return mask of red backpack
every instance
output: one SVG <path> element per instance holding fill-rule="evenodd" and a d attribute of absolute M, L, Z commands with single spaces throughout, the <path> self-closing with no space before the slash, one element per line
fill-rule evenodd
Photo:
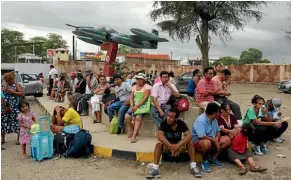
<path fill-rule="evenodd" d="M 183 99 L 181 98 L 177 100 L 177 108 L 180 112 L 187 111 L 188 111 L 190 107 L 190 103 L 189 103 L 188 99 L 184 98 Z"/>

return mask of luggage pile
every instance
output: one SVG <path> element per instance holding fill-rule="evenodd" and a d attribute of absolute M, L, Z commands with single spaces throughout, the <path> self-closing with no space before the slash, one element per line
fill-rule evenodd
<path fill-rule="evenodd" d="M 54 153 L 60 157 L 65 157 L 65 158 L 69 157 L 73 157 L 78 158 L 83 157 L 85 158 L 91 155 L 90 147 L 92 139 L 92 138 L 88 130 L 78 128 L 80 127 L 76 125 L 72 125 L 70 126 L 66 126 L 62 132 L 58 133 L 54 136 L 54 143 L 53 141 L 54 149 Z"/>

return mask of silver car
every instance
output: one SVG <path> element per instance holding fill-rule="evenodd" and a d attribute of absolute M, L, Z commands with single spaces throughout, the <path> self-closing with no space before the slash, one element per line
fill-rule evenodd
<path fill-rule="evenodd" d="M 280 81 L 280 82 L 278 86 L 278 89 L 283 92 L 287 93 L 291 93 L 291 79 L 287 80 Z"/>

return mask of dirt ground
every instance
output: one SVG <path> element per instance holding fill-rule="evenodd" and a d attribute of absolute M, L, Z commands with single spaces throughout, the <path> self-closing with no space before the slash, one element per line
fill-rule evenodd
<path fill-rule="evenodd" d="M 94 180 L 98 179 L 115 180 L 136 180 L 145 179 L 147 171 L 147 167 L 142 163 L 117 159 L 112 159 L 93 156 L 88 159 L 59 159 L 55 158 L 41 162 L 36 162 L 30 159 L 24 160 L 20 160 L 20 146 L 15 146 L 16 139 L 16 135 L 8 135 L 5 143 L 6 150 L 2 151 L 1 157 L 2 161 L 1 165 L 2 169 L 2 180 L 15 180 L 19 179 L 32 180 L 40 180 L 44 179 L 51 180 L 61 179 L 76 180 Z M 237 169 L 234 165 L 227 163 L 225 168 L 218 168 L 214 167 L 211 173 L 204 174 L 203 179 L 222 180 L 241 180 L 246 179 L 263 180 L 290 180 L 291 178 L 291 128 L 290 126 L 283 136 L 287 140 L 282 144 L 269 143 L 269 154 L 265 156 L 254 156 L 256 163 L 267 167 L 268 171 L 264 173 L 249 173 L 242 177 L 237 174 Z M 251 99 L 255 94 L 259 94 L 265 98 L 280 97 L 283 101 L 282 113 L 286 116 L 291 116 L 290 108 L 291 106 L 291 94 L 284 94 L 277 91 L 277 85 L 232 84 L 231 88 L 232 96 L 231 98 L 240 104 L 242 109 L 243 115 L 251 103 Z M 189 172 L 189 163 L 183 163 L 176 164 L 172 163 L 162 163 L 161 167 L 162 179 L 176 180 L 180 180 L 195 179 Z M 34 100 L 30 100 L 32 111 L 38 116 L 43 113 Z M 287 155 L 286 159 L 276 157 L 277 153 Z M 282 148 L 282 150 L 277 150 L 276 147 Z"/>

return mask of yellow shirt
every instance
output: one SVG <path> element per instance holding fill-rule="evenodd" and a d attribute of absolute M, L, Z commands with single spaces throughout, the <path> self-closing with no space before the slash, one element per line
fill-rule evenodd
<path fill-rule="evenodd" d="M 82 127 L 82 123 L 80 115 L 72 108 L 68 108 L 64 115 L 62 119 L 66 125 L 78 125 L 81 129 Z"/>

